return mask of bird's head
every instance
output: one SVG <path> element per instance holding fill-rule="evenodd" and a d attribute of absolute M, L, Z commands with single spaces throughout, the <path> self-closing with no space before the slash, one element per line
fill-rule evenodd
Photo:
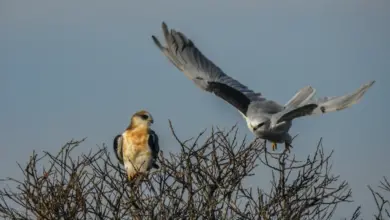
<path fill-rule="evenodd" d="M 131 121 L 131 125 L 129 126 L 142 126 L 140 125 L 150 126 L 154 121 L 152 115 L 148 112 L 144 110 L 142 110 L 137 112 L 132 116 Z"/>
<path fill-rule="evenodd" d="M 269 129 L 270 121 L 271 120 L 267 117 L 257 116 L 252 118 L 251 118 L 247 121 L 249 129 L 253 132 L 255 133 L 261 131 L 265 131 L 265 130 Z"/>

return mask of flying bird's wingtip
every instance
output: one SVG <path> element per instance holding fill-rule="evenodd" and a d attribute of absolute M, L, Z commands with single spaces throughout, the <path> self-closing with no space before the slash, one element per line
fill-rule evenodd
<path fill-rule="evenodd" d="M 152 40 L 156 43 L 159 42 L 156 36 L 152 35 L 151 36 Z"/>
<path fill-rule="evenodd" d="M 315 90 L 312 86 L 308 85 L 307 87 L 308 91 L 314 92 L 313 91 Z"/>
<path fill-rule="evenodd" d="M 164 48 L 159 41 L 156 36 L 152 35 L 151 37 L 155 45 L 161 50 L 165 49 Z"/>
<path fill-rule="evenodd" d="M 309 91 L 313 91 L 315 89 L 310 85 L 308 85 L 304 87 L 300 90 L 302 91 L 303 90 Z M 298 91 L 300 91 L 299 89 Z"/>
<path fill-rule="evenodd" d="M 168 29 L 168 27 L 166 23 L 164 22 L 166 21 L 162 21 L 161 25 L 163 29 Z"/>
<path fill-rule="evenodd" d="M 369 88 L 377 81 L 375 80 L 373 80 L 369 82 L 362 86 L 364 88 L 367 90 Z"/>
<path fill-rule="evenodd" d="M 374 80 L 371 81 L 361 86 L 353 95 L 355 100 L 354 103 L 355 103 L 359 102 L 362 98 L 363 96 L 368 90 L 376 81 Z"/>
<path fill-rule="evenodd" d="M 169 32 L 167 24 L 163 21 L 161 26 L 162 28 L 163 34 L 164 32 L 165 39 L 168 39 L 169 37 Z"/>

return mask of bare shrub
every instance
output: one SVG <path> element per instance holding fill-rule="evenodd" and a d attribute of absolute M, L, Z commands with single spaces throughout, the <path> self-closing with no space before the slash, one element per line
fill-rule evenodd
<path fill-rule="evenodd" d="M 117 161 L 110 146 L 103 146 L 93 152 L 76 156 L 72 155 L 73 150 L 84 141 L 69 141 L 56 155 L 46 152 L 40 157 L 34 152 L 26 167 L 19 166 L 24 176 L 23 180 L 8 178 L 1 180 L 9 185 L 14 185 L 15 189 L 5 188 L 0 191 L 0 216 L 6 219 L 153 219 L 315 219 L 331 219 L 338 204 L 351 201 L 351 191 L 347 183 L 331 173 L 330 154 L 325 154 L 320 141 L 314 153 L 301 162 L 287 153 L 268 152 L 261 140 L 247 143 L 245 139 L 240 142 L 237 138 L 238 129 L 234 127 L 227 131 L 213 128 L 207 138 L 204 131 L 195 138 L 183 141 L 178 138 L 171 124 L 171 129 L 180 149 L 179 153 L 160 154 L 159 159 L 160 169 L 152 172 L 139 185 L 128 182 L 123 168 Z M 254 169 L 258 166 L 265 166 L 273 172 L 270 180 L 273 186 L 268 190 L 244 186 L 243 181 L 254 174 Z M 389 216 L 388 201 L 370 188 L 378 205 L 377 219 L 382 219 L 385 214 Z M 357 219 L 361 213 L 359 207 L 350 219 Z M 385 178 L 382 188 L 389 192 L 389 184 Z"/>

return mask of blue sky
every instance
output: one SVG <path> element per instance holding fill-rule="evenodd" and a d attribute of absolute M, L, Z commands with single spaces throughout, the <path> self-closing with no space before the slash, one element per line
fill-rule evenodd
<path fill-rule="evenodd" d="M 238 122 L 240 134 L 252 137 L 240 115 L 235 109 L 216 97 L 200 90 L 170 63 L 155 47 L 150 37 L 153 33 L 162 38 L 161 22 L 166 21 L 169 27 L 182 31 L 193 40 L 201 51 L 231 76 L 271 99 L 284 103 L 301 87 L 311 85 L 317 89 L 317 95 L 333 96 L 351 92 L 367 81 L 376 80 L 376 84 L 368 91 L 361 102 L 349 109 L 319 117 L 304 118 L 295 121 L 290 134 L 301 134 L 294 143 L 293 153 L 303 158 L 314 151 L 317 141 L 323 136 L 325 149 L 329 152 L 334 149 L 333 164 L 334 172 L 349 182 L 353 190 L 355 203 L 343 206 L 340 210 L 341 215 L 350 215 L 357 205 L 362 204 L 365 216 L 371 214 L 374 204 L 367 188 L 367 184 L 377 185 L 383 175 L 390 176 L 388 155 L 390 151 L 387 141 L 390 121 L 386 115 L 388 104 L 390 73 L 390 2 L 386 0 L 353 0 L 244 1 L 220 0 L 210 2 L 205 0 L 191 1 L 167 0 L 163 2 L 141 1 L 35 1 L 1 0 L 0 5 L 0 177 L 20 175 L 15 161 L 25 162 L 33 150 L 56 152 L 67 140 L 89 137 L 80 150 L 85 152 L 103 143 L 111 144 L 113 137 L 126 127 L 132 114 L 139 109 L 148 109 L 155 118 L 154 129 L 158 132 L 163 150 L 174 152 L 179 150 L 168 128 L 168 119 L 171 119 L 181 138 L 188 138 L 213 125 L 228 128 Z M 268 179 L 263 177 L 260 170 L 253 181 L 254 185 L 268 183 Z"/>

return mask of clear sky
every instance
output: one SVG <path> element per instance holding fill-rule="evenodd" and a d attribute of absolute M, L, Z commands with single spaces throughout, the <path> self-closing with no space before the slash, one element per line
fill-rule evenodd
<path fill-rule="evenodd" d="M 159 133 L 162 150 L 175 152 L 179 150 L 168 128 L 168 119 L 172 120 L 181 138 L 188 138 L 213 125 L 228 128 L 238 122 L 241 134 L 252 137 L 240 115 L 235 109 L 215 96 L 200 90 L 170 63 L 157 49 L 150 38 L 153 33 L 162 38 L 161 22 L 166 21 L 169 27 L 182 31 L 195 42 L 199 49 L 228 74 L 254 90 L 262 93 L 268 98 L 284 103 L 301 87 L 311 85 L 317 89 L 317 95 L 333 96 L 351 92 L 370 80 L 377 81 L 360 103 L 346 110 L 317 117 L 298 119 L 290 131 L 292 135 L 301 134 L 294 143 L 293 153 L 303 158 L 313 151 L 318 140 L 323 137 L 326 151 L 336 150 L 333 157 L 334 172 L 350 183 L 356 203 L 342 207 L 339 212 L 349 216 L 357 205 L 362 204 L 365 216 L 372 213 L 374 204 L 366 185 L 371 184 L 376 186 L 383 175 L 390 176 L 390 170 L 388 137 L 390 128 L 387 114 L 389 108 L 390 60 L 390 2 L 386 0 L 346 0 L 242 1 L 224 0 L 208 1 L 204 0 L 192 1 L 173 0 L 157 1 L 42 1 L 0 0 L 0 177 L 20 175 L 16 163 L 26 161 L 33 150 L 56 152 L 67 140 L 88 137 L 81 149 L 84 153 L 102 143 L 111 145 L 113 137 L 127 126 L 131 115 L 137 110 L 148 109 L 156 120 L 153 128 Z M 259 171 L 253 181 L 253 185 L 268 183 L 268 179 Z"/>

